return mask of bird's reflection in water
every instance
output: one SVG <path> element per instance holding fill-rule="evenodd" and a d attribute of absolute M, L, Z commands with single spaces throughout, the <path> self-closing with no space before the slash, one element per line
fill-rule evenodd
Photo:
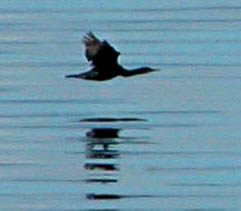
<path fill-rule="evenodd" d="M 122 130 L 118 128 L 94 128 L 86 133 L 87 140 L 85 153 L 86 161 L 84 167 L 89 173 L 86 182 L 96 184 L 98 183 L 108 185 L 108 189 L 107 186 L 103 186 L 100 190 L 96 190 L 85 194 L 88 200 L 118 200 L 126 196 L 108 192 L 109 186 L 114 184 L 118 182 L 118 174 L 120 170 L 118 163 L 118 157 L 120 157 L 120 153 L 117 149 L 119 133 Z M 83 119 L 78 122 L 122 122 L 147 121 L 146 119 L 134 118 L 106 118 L 101 117 L 97 118 L 93 118 Z M 98 187 L 93 185 L 94 189 Z"/>
<path fill-rule="evenodd" d="M 90 173 L 86 182 L 91 183 L 114 183 L 118 182 L 117 176 L 117 172 L 120 170 L 117 162 L 117 158 L 121 155 L 118 150 L 112 148 L 119 143 L 115 139 L 119 137 L 118 133 L 121 129 L 109 128 L 94 128 L 86 133 L 87 138 L 86 151 L 85 155 L 87 159 L 84 167 Z M 89 199 L 93 199 L 89 193 L 85 195 Z M 107 195 L 109 194 L 104 194 Z"/>
<path fill-rule="evenodd" d="M 123 198 L 122 196 L 113 194 L 87 194 L 87 198 L 91 200 L 108 200 L 119 199 Z"/>
<path fill-rule="evenodd" d="M 147 121 L 146 119 L 136 118 L 130 117 L 132 118 L 126 117 L 128 118 L 120 118 L 104 117 L 98 117 L 96 118 L 88 118 L 79 120 L 79 122 L 130 122 L 143 121 Z"/>

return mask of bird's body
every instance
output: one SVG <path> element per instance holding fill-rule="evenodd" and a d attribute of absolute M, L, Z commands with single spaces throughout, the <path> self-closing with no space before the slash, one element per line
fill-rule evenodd
<path fill-rule="evenodd" d="M 84 37 L 83 41 L 84 43 L 86 48 L 86 52 L 85 52 L 87 60 L 93 62 L 90 64 L 94 67 L 91 70 L 80 74 L 67 75 L 66 78 L 77 78 L 89 80 L 102 81 L 111 79 L 117 76 L 121 76 L 125 77 L 152 72 L 156 70 L 148 67 L 144 67 L 131 70 L 128 70 L 124 68 L 120 65 L 118 63 L 118 58 L 120 54 L 120 53 L 113 48 L 107 41 L 101 41 L 93 35 L 94 34 L 90 32 L 85 36 Z"/>

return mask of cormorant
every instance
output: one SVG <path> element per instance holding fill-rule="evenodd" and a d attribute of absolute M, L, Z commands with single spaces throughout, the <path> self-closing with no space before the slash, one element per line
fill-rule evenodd
<path fill-rule="evenodd" d="M 117 60 L 121 52 L 116 51 L 106 40 L 101 41 L 91 32 L 89 32 L 84 36 L 83 41 L 86 49 L 85 53 L 87 60 L 93 62 L 90 64 L 94 67 L 89 71 L 79 74 L 66 75 L 65 78 L 78 78 L 82 79 L 91 80 L 102 81 L 111 79 L 117 76 L 127 77 L 139 74 L 143 74 L 151 72 L 158 70 L 147 67 L 143 67 L 131 70 L 128 70 L 119 65 Z"/>

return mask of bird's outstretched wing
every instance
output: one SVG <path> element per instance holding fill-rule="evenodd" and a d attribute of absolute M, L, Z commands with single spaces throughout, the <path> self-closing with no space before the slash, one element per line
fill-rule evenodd
<path fill-rule="evenodd" d="M 94 57 L 102 47 L 102 42 L 95 36 L 94 35 L 92 32 L 88 32 L 83 38 L 83 43 L 84 43 L 86 48 L 85 53 L 87 60 L 89 61 L 93 60 Z"/>
<path fill-rule="evenodd" d="M 104 70 L 114 66 L 115 65 L 117 65 L 117 60 L 120 53 L 113 48 L 107 41 L 100 41 L 91 31 L 84 36 L 83 41 L 85 45 L 86 49 L 86 57 L 88 61 L 92 61 L 92 65 L 99 71 L 104 71 Z"/>

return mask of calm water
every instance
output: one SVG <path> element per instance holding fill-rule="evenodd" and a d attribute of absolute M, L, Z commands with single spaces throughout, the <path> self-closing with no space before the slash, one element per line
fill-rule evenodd
<path fill-rule="evenodd" d="M 83 211 L 161 210 L 165 211 L 182 210 L 241 210 L 240 196 L 241 192 L 241 94 L 240 58 L 241 54 L 241 5 L 239 1 L 159 1 L 102 1 L 60 1 L 48 0 L 38 1 L 14 0 L 8 1 L 2 0 L 0 4 L 0 95 L 0 210 Z M 161 72 L 126 79 L 118 78 L 100 83 L 96 82 L 64 79 L 65 74 L 82 72 L 89 68 L 85 58 L 81 38 L 89 30 L 111 42 L 122 54 L 120 62 L 127 67 L 150 66 L 163 69 Z M 111 128 L 120 129 L 119 138 L 101 139 L 86 137 L 85 133 L 94 128 Z M 104 150 L 102 143 L 109 148 Z"/>

